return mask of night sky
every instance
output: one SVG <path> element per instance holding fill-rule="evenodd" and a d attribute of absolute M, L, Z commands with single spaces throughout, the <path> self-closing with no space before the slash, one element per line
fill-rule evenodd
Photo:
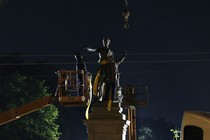
<path fill-rule="evenodd" d="M 56 63 L 60 69 L 75 69 L 73 53 L 80 52 L 84 55 L 84 58 L 87 63 L 87 68 L 92 74 L 96 73 L 98 56 L 82 49 L 84 45 L 95 48 L 102 46 L 102 39 L 105 35 L 110 38 L 112 42 L 110 48 L 114 51 L 116 58 L 122 54 L 125 48 L 128 54 L 125 62 L 120 65 L 121 79 L 121 85 L 132 84 L 136 86 L 136 94 L 141 91 L 139 87 L 145 84 L 148 86 L 150 95 L 149 100 L 149 107 L 137 107 L 137 119 L 150 117 L 155 118 L 161 117 L 180 125 L 183 112 L 186 110 L 191 110 L 210 111 L 210 27 L 210 3 L 206 0 L 128 0 L 131 15 L 129 21 L 130 28 L 127 30 L 123 28 L 124 21 L 121 14 L 124 8 L 124 4 L 123 0 L 90 0 L 88 1 L 74 0 L 8 0 L 8 5 L 0 9 L 0 42 L 1 56 L 13 53 L 21 53 L 26 61 L 31 62 L 34 60 L 46 60 L 50 63 Z M 62 64 L 67 61 L 70 64 Z"/>

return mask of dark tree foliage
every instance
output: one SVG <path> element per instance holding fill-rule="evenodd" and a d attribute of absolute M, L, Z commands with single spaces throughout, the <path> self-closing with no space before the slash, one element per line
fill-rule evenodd
<path fill-rule="evenodd" d="M 0 57 L 0 76 L 4 76 L 12 74 L 17 73 L 17 72 L 28 77 L 34 77 L 32 78 L 37 80 L 44 81 L 45 81 L 45 85 L 50 88 L 48 90 L 51 95 L 54 94 L 55 91 L 57 87 L 57 77 L 55 74 L 56 71 L 59 70 L 56 66 L 52 65 L 45 65 L 46 61 L 42 60 L 38 61 L 39 65 L 25 65 L 26 61 L 26 60 L 23 60 L 20 54 L 14 54 L 6 56 Z M 58 105 L 59 111 L 59 116 L 57 122 L 59 125 L 59 131 L 63 134 L 61 135 L 60 136 L 60 140 L 69 140 L 70 138 L 73 140 L 80 140 L 87 139 L 87 132 L 82 120 L 86 119 L 85 118 L 84 116 L 85 108 L 72 107 L 66 107 Z M 27 62 L 32 62 L 32 60 L 27 60 Z M 34 91 L 33 93 L 29 93 L 32 94 L 36 94 Z M 0 109 L 1 107 L 1 100 L 0 102 Z M 31 117 L 29 116 L 25 116 L 29 118 Z M 3 99 L 2 97 L 0 100 Z"/>
<path fill-rule="evenodd" d="M 152 134 L 152 129 L 148 127 L 143 127 L 143 126 L 139 129 L 139 133 L 140 133 L 138 137 L 138 140 L 151 140 L 153 135 Z"/>
<path fill-rule="evenodd" d="M 0 126 L 0 138 L 3 140 L 29 140 L 56 140 L 59 138 L 60 134 L 58 130 L 58 126 L 55 122 L 58 116 L 58 110 L 55 106 L 51 106 L 44 108 L 33 113 L 25 116 L 19 119 L 4 125 Z M 19 74 L 15 73 L 13 74 L 4 76 L 0 76 L 0 112 L 5 111 L 12 108 L 15 108 L 24 104 L 31 102 L 44 96 L 49 96 L 48 88 L 44 86 L 44 82 L 39 81 L 32 78 L 28 78 Z"/>
<path fill-rule="evenodd" d="M 164 140 L 173 139 L 173 135 L 170 130 L 170 129 L 175 127 L 175 125 L 169 122 L 163 118 L 154 119 L 148 118 L 144 118 L 146 119 L 141 119 L 141 120 L 138 124 L 139 127 L 146 127 L 152 130 L 152 137 L 149 137 L 148 140 Z M 138 130 L 137 133 L 138 131 L 138 136 L 142 135 L 140 134 Z"/>

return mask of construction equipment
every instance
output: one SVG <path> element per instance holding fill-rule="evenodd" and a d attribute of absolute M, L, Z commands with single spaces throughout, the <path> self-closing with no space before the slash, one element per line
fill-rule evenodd
<path fill-rule="evenodd" d="M 127 0 L 123 1 L 125 2 L 125 5 L 123 10 L 122 15 L 124 18 L 124 28 L 127 29 L 129 28 L 128 19 L 129 21 L 130 11 L 128 7 L 128 1 Z"/>
<path fill-rule="evenodd" d="M 82 82 L 86 84 L 87 85 L 80 85 L 78 79 L 77 80 L 77 75 L 82 75 L 84 81 L 90 80 L 87 74 L 86 76 L 83 70 L 78 71 L 72 70 L 61 70 L 55 73 L 58 75 L 58 86 L 55 95 L 50 96 L 46 96 L 34 101 L 27 104 L 25 104 L 17 108 L 8 110 L 8 111 L 0 113 L 0 125 L 2 125 L 20 118 L 21 117 L 28 114 L 38 110 L 39 109 L 49 106 L 51 104 L 55 104 L 60 103 L 61 105 L 70 106 L 87 106 L 89 102 L 90 103 L 89 99 L 90 96 L 88 91 L 89 89 L 89 82 Z M 79 90 L 81 90 L 82 95 L 79 95 Z"/>
<path fill-rule="evenodd" d="M 210 138 L 210 114 L 209 112 L 199 111 L 185 111 L 183 115 L 181 129 L 181 136 L 180 140 L 209 140 Z"/>
<path fill-rule="evenodd" d="M 78 71 L 74 70 L 60 70 L 56 72 L 56 73 L 58 77 L 58 85 L 55 94 L 51 96 L 46 96 L 34 101 L 27 104 L 25 104 L 17 108 L 14 108 L 7 111 L 3 112 L 0 113 L 0 125 L 2 125 L 18 119 L 21 117 L 53 104 L 60 104 L 66 106 L 88 106 L 86 112 L 86 118 L 88 119 L 87 115 L 89 111 L 88 110 L 90 106 L 92 96 L 91 93 L 92 93 L 91 88 L 92 88 L 91 81 L 91 75 L 88 73 L 84 73 L 83 69 Z M 135 98 L 134 90 L 134 86 L 132 85 L 128 85 L 124 87 L 123 92 L 124 99 L 123 100 L 122 107 L 126 109 L 127 111 L 126 115 L 130 123 L 130 125 L 128 128 L 128 132 L 127 139 L 130 140 L 136 140 L 136 110 L 135 105 L 140 106 L 145 105 L 147 104 L 147 100 L 137 100 L 137 98 Z M 78 82 L 78 75 L 82 75 L 82 79 L 83 81 Z M 121 104 L 121 102 L 118 103 Z"/>

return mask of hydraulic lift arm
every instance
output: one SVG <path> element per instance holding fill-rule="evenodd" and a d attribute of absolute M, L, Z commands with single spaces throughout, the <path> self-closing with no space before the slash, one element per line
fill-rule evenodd
<path fill-rule="evenodd" d="M 89 92 L 85 91 L 85 89 L 88 90 L 89 85 L 78 85 L 77 76 L 79 74 L 81 74 L 84 81 L 84 73 L 83 71 L 67 70 L 62 70 L 58 71 L 58 87 L 55 95 L 51 96 L 46 96 L 21 106 L 4 112 L 0 112 L 0 125 L 2 125 L 17 119 L 23 116 L 33 112 L 50 105 L 51 104 L 55 103 L 57 104 L 58 103 L 65 106 L 86 106 L 91 103 L 90 102 L 90 97 Z M 82 95 L 71 96 L 68 92 L 77 92 L 80 90 L 82 91 Z"/>
<path fill-rule="evenodd" d="M 52 97 L 50 96 L 46 96 L 42 98 L 34 101 L 27 104 L 25 104 L 17 108 L 8 110 L 9 111 L 1 112 L 0 113 L 0 125 L 2 125 L 12 121 L 18 119 L 23 116 L 38 110 L 45 107 L 49 106 L 52 102 Z"/>

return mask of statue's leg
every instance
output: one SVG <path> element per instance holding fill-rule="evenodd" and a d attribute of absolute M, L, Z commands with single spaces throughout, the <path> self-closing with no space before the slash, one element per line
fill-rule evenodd
<path fill-rule="evenodd" d="M 106 73 L 106 78 L 105 76 L 106 84 L 106 88 L 104 100 L 107 101 L 107 110 L 110 111 L 111 111 L 112 102 L 114 97 L 115 92 L 113 82 L 115 78 L 114 75 L 114 64 L 110 63 L 111 64 L 107 64 L 105 69 Z"/>
<path fill-rule="evenodd" d="M 107 87 L 108 86 L 106 95 L 107 97 L 107 110 L 110 111 L 111 111 L 112 103 L 112 97 L 113 93 L 112 92 L 111 83 L 107 83 Z"/>
<path fill-rule="evenodd" d="M 103 101 L 107 101 L 107 110 L 110 111 L 111 111 L 112 101 L 112 94 L 111 83 L 107 81 L 105 83 L 105 89 L 103 99 Z"/>
<path fill-rule="evenodd" d="M 93 93 L 95 96 L 99 96 L 97 95 L 98 93 L 98 88 L 100 80 L 100 76 L 101 70 L 100 68 L 97 72 L 94 82 L 93 89 Z"/>
<path fill-rule="evenodd" d="M 104 96 L 106 91 L 106 86 L 105 82 L 101 82 L 101 84 L 99 88 L 101 89 L 99 91 L 100 99 L 98 100 L 103 101 Z"/>
<path fill-rule="evenodd" d="M 111 87 L 112 93 L 112 97 L 111 97 L 113 101 L 115 101 L 117 96 L 116 93 L 117 89 L 116 84 L 117 86 L 116 82 L 112 82 Z"/>
<path fill-rule="evenodd" d="M 107 110 L 110 111 L 111 111 L 112 103 L 114 101 L 115 93 L 115 88 L 116 90 L 115 86 L 116 86 L 115 82 L 107 82 L 106 85 L 107 86 L 104 100 L 107 101 Z"/>

